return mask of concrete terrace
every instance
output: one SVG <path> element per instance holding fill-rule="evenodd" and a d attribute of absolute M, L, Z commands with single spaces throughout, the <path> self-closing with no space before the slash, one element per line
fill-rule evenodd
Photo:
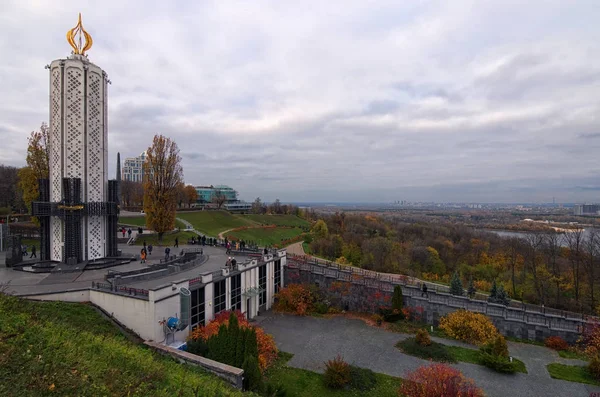
<path fill-rule="evenodd" d="M 333 359 L 339 354 L 349 363 L 381 373 L 398 377 L 405 377 L 407 373 L 423 365 L 427 365 L 429 361 L 401 353 L 395 346 L 397 342 L 413 335 L 389 332 L 382 329 L 369 326 L 362 321 L 340 317 L 329 318 L 320 318 L 283 315 L 269 312 L 256 318 L 265 331 L 273 336 L 280 350 L 294 354 L 288 365 L 294 367 L 322 373 L 325 367 L 324 362 Z M 526 363 L 528 374 L 519 373 L 510 375 L 497 373 L 483 366 L 467 363 L 451 364 L 483 389 L 487 397 L 533 397 L 542 396 L 565 397 L 587 397 L 595 393 L 600 393 L 600 387 L 554 379 L 552 379 L 546 369 L 547 364 L 557 362 L 572 365 L 581 365 L 586 364 L 578 360 L 569 360 L 560 358 L 557 353 L 540 346 L 508 342 L 510 354 Z M 431 338 L 444 344 L 475 348 L 460 342 L 438 338 Z"/>
<path fill-rule="evenodd" d="M 159 263 L 164 256 L 164 247 L 154 247 L 153 254 L 148 256 L 148 261 L 144 264 L 137 261 L 124 265 L 112 267 L 107 269 L 92 270 L 70 273 L 29 273 L 15 270 L 4 266 L 5 253 L 0 251 L 0 283 L 8 285 L 8 293 L 15 295 L 25 295 L 77 290 L 92 287 L 92 282 L 105 282 L 105 276 L 109 270 L 128 271 L 142 269 L 150 265 Z M 217 271 L 224 267 L 229 255 L 225 255 L 225 248 L 203 246 L 204 254 L 208 256 L 205 262 L 188 270 L 155 279 L 138 281 L 124 284 L 128 287 L 140 289 L 152 289 L 173 282 L 198 277 L 202 274 Z M 133 246 L 119 245 L 124 255 L 138 255 L 142 246 Z M 197 245 L 180 245 L 178 249 L 171 247 L 171 255 L 176 255 L 183 249 L 188 248 L 192 249 L 202 247 Z M 245 256 L 234 256 L 239 263 L 250 259 Z"/>

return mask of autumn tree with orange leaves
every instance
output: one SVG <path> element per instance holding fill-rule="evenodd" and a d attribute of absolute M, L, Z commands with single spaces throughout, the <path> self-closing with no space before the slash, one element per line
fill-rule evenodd
<path fill-rule="evenodd" d="M 39 198 L 38 179 L 45 179 L 49 178 L 49 129 L 47 123 L 42 123 L 40 127 L 39 131 L 33 131 L 28 138 L 27 159 L 26 157 L 27 166 L 22 168 L 18 171 L 19 183 L 19 187 L 22 193 L 23 200 L 30 212 L 32 203 Z"/>
<path fill-rule="evenodd" d="M 177 144 L 169 138 L 159 135 L 155 135 L 152 145 L 147 149 L 147 158 L 144 167 L 144 210 L 146 214 L 146 226 L 156 232 L 160 243 L 164 233 L 175 228 L 175 217 L 179 187 L 182 183 L 183 173 L 179 151 Z"/>

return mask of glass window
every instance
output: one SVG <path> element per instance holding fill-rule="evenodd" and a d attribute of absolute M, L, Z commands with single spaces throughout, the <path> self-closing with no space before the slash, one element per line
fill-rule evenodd
<path fill-rule="evenodd" d="M 214 295 L 213 299 L 214 303 L 214 316 L 226 309 L 226 286 L 225 279 L 214 283 Z"/>
<path fill-rule="evenodd" d="M 266 264 L 259 267 L 259 287 L 262 291 L 259 296 L 259 305 L 261 306 L 265 304 L 266 302 L 267 297 L 266 286 L 266 275 L 267 271 Z"/>
<path fill-rule="evenodd" d="M 231 277 L 231 310 L 241 310 L 241 274 L 239 274 Z"/>
<path fill-rule="evenodd" d="M 205 325 L 205 295 L 204 288 L 201 288 L 191 291 L 191 320 L 190 318 L 191 330 L 200 325 Z"/>
<path fill-rule="evenodd" d="M 281 286 L 281 260 L 276 260 L 274 263 L 274 293 L 278 292 Z"/>

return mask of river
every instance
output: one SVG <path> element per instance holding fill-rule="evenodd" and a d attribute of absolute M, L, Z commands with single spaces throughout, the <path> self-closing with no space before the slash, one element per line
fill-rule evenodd
<path fill-rule="evenodd" d="M 506 230 L 486 229 L 477 229 L 484 231 L 493 233 L 506 238 L 513 237 L 524 238 L 529 232 L 521 231 L 510 231 Z M 591 228 L 585 228 L 583 232 L 583 239 L 585 240 L 589 237 Z M 567 246 L 567 242 L 565 240 L 564 236 L 561 236 L 560 241 L 560 246 Z"/>

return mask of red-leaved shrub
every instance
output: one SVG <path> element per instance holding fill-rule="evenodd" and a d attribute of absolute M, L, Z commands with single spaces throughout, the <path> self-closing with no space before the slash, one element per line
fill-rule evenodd
<path fill-rule="evenodd" d="M 313 293 L 307 285 L 299 284 L 291 284 L 286 287 L 281 289 L 275 296 L 277 300 L 274 306 L 275 311 L 294 313 L 298 315 L 304 315 L 312 311 L 314 303 L 316 299 Z"/>
<path fill-rule="evenodd" d="M 569 346 L 567 342 L 565 340 L 558 336 L 552 336 L 545 339 L 545 346 L 554 350 L 560 351 L 563 350 L 567 350 Z"/>
<path fill-rule="evenodd" d="M 437 363 L 426 366 L 423 366 L 408 374 L 400 389 L 400 394 L 409 397 L 483 397 L 484 395 L 482 390 L 476 387 L 472 380 L 465 378 L 460 371 L 446 365 Z"/>

